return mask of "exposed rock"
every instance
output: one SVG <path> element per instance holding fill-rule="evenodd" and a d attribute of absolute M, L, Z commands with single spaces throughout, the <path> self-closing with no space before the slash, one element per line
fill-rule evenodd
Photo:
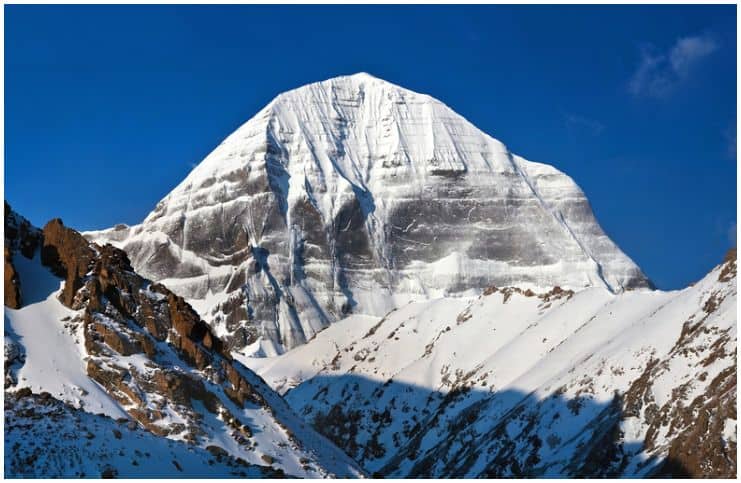
<path fill-rule="evenodd" d="M 87 377 L 95 381 L 132 419 L 131 428 L 140 426 L 154 435 L 182 440 L 190 444 L 201 445 L 211 440 L 214 431 L 223 431 L 232 438 L 230 462 L 242 463 L 238 474 L 244 474 L 250 466 L 242 459 L 231 459 L 236 455 L 257 458 L 254 449 L 259 439 L 265 451 L 289 451 L 308 456 L 303 448 L 304 442 L 291 431 L 299 424 L 280 397 L 273 393 L 260 378 L 230 357 L 220 340 L 185 300 L 160 284 L 154 284 L 134 271 L 125 252 L 112 246 L 92 244 L 57 219 L 48 223 L 44 229 L 41 261 L 55 273 L 65 279 L 59 298 L 60 303 L 77 312 L 60 321 L 71 337 L 81 337 L 78 343 L 84 345 Z M 353 463 L 332 446 L 312 449 L 333 458 L 320 456 L 331 467 L 357 474 Z M 23 356 L 12 351 L 14 347 L 6 337 L 6 385 L 15 385 L 14 368 Z M 310 469 L 292 468 L 302 475 L 328 475 L 318 457 L 311 456 Z M 262 424 L 261 430 L 274 431 L 275 448 L 251 428 L 255 424 Z M 113 467 L 100 469 L 106 476 L 116 476 Z M 282 468 L 274 468 L 265 473 L 271 476 L 279 474 Z M 53 396 L 41 394 L 38 399 L 43 402 Z M 92 432 L 80 431 L 80 438 L 90 434 L 97 438 Z M 74 394 L 71 401 L 84 405 Z M 185 472 L 186 465 L 175 460 L 180 467 Z M 56 300 L 47 300 L 46 304 L 58 304 Z M 318 437 L 317 433 L 309 432 L 310 437 Z"/>
<path fill-rule="evenodd" d="M 687 407 L 678 408 L 668 419 L 677 432 L 671 443 L 666 460 L 654 476 L 660 477 L 705 478 L 724 478 L 737 474 L 737 441 L 724 439 L 726 421 L 737 419 L 737 376 L 736 365 L 718 375 L 709 386 L 711 390 L 699 396 Z"/>
<path fill-rule="evenodd" d="M 4 211 L 5 215 L 4 232 L 4 305 L 10 308 L 17 309 L 22 306 L 23 301 L 20 276 L 14 264 L 14 257 L 21 256 L 29 259 L 33 258 L 41 240 L 41 232 L 30 224 L 28 220 L 14 212 L 6 200 Z"/>
<path fill-rule="evenodd" d="M 736 277 L 737 255 L 737 251 L 735 247 L 730 249 L 726 254 L 723 261 L 723 267 L 719 275 L 718 281 L 722 282 L 727 282 Z"/>
<path fill-rule="evenodd" d="M 5 233 L 4 231 L 5 246 L 10 248 L 13 252 L 18 251 L 25 257 L 29 259 L 33 257 L 36 250 L 40 244 L 41 238 L 41 234 L 39 230 L 31 225 L 29 221 L 12 210 L 9 204 L 5 200 Z"/>
<path fill-rule="evenodd" d="M 203 370 L 210 362 L 210 350 L 223 355 L 223 346 L 197 314 L 183 299 L 159 284 L 154 285 L 134 273 L 126 253 L 110 245 L 93 246 L 77 232 L 64 226 L 60 219 L 54 219 L 44 227 L 44 242 L 41 261 L 57 274 L 66 278 L 65 286 L 60 297 L 61 301 L 70 308 L 78 308 L 83 301 L 87 303 L 85 321 L 88 326 L 86 333 L 93 333 L 102 337 L 104 342 L 122 355 L 129 355 L 147 350 L 150 354 L 154 351 L 153 342 L 140 334 L 137 340 L 133 340 L 114 328 L 107 325 L 95 316 L 95 312 L 106 312 L 108 304 L 112 305 L 113 315 L 123 319 L 130 318 L 146 329 L 157 341 L 168 338 L 189 362 Z M 148 291 L 164 296 L 160 299 L 146 295 Z"/>
<path fill-rule="evenodd" d="M 60 295 L 60 299 L 64 305 L 73 308 L 74 296 L 83 284 L 83 278 L 91 268 L 95 255 L 94 251 L 84 237 L 77 232 L 67 228 L 63 225 L 62 220 L 57 218 L 48 222 L 43 229 L 43 244 L 41 252 L 41 260 L 43 264 L 51 269 L 53 273 L 65 279 L 64 287 Z"/>
<path fill-rule="evenodd" d="M 19 276 L 12 262 L 12 253 L 9 247 L 5 245 L 4 252 L 4 306 L 15 309 L 22 307 L 20 281 Z"/>
<path fill-rule="evenodd" d="M 18 368 L 24 364 L 25 360 L 24 350 L 22 346 L 6 329 L 4 348 L 4 386 L 6 389 L 16 384 L 17 380 L 16 372 Z"/>

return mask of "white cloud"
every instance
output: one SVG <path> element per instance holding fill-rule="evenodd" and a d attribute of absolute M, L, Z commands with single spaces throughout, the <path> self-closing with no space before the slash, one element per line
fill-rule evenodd
<path fill-rule="evenodd" d="M 640 63 L 629 83 L 629 89 L 633 94 L 657 97 L 664 97 L 671 93 L 676 87 L 688 77 L 699 61 L 716 51 L 719 47 L 716 41 L 709 35 L 699 35 L 679 38 L 667 52 L 661 52 L 650 46 L 643 49 Z"/>
<path fill-rule="evenodd" d="M 708 36 L 698 36 L 679 39 L 672 49 L 669 55 L 669 59 L 672 67 L 680 76 L 686 76 L 695 62 L 717 50 L 718 46 L 714 40 Z"/>
<path fill-rule="evenodd" d="M 575 131 L 585 131 L 594 136 L 598 136 L 603 132 L 605 128 L 604 124 L 597 120 L 571 113 L 567 113 L 564 115 L 566 123 L 568 129 Z"/>

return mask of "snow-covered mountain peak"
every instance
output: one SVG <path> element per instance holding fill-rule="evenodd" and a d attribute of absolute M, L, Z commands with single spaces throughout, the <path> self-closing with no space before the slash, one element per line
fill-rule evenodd
<path fill-rule="evenodd" d="M 327 324 L 350 313 L 380 315 L 410 300 L 479 293 L 491 285 L 550 290 L 554 286 L 575 290 L 599 285 L 613 292 L 651 285 L 637 266 L 614 245 L 595 221 L 588 200 L 572 179 L 551 166 L 524 160 L 436 99 L 362 73 L 314 83 L 281 94 L 219 144 L 139 225 L 87 234 L 93 239 L 116 243 L 130 254 L 135 268 L 150 278 L 163 281 L 188 300 L 237 347 L 261 341 L 257 352 L 272 353 L 302 343 Z"/>
<path fill-rule="evenodd" d="M 403 87 L 372 75 L 366 72 L 359 72 L 354 74 L 338 76 L 321 81 L 313 82 L 285 92 L 278 95 L 271 103 L 287 98 L 294 97 L 305 97 L 311 92 L 316 92 L 323 91 L 327 97 L 332 97 L 333 92 L 338 93 L 343 91 L 356 92 L 364 92 L 374 91 L 389 95 L 410 95 L 425 98 L 430 101 L 440 103 L 437 100 L 427 95 L 414 92 Z"/>
<path fill-rule="evenodd" d="M 318 174 L 319 189 L 337 192 L 367 190 L 400 176 L 421 188 L 430 182 L 430 178 L 444 173 L 511 172 L 516 169 L 512 156 L 503 144 L 482 132 L 461 116 L 433 97 L 411 91 L 365 73 L 359 73 L 309 84 L 280 94 L 255 116 L 235 131 L 194 170 L 175 191 L 189 191 L 204 184 L 209 186 L 212 178 L 233 173 L 243 167 L 248 153 L 262 153 L 273 150 L 277 153 L 294 152 L 299 155 L 287 157 L 282 164 L 291 180 L 296 180 L 299 192 L 304 188 L 300 178 Z"/>

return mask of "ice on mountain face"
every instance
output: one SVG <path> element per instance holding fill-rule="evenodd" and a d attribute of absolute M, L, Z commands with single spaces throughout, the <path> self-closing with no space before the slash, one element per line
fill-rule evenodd
<path fill-rule="evenodd" d="M 137 271 L 162 282 L 203 309 L 202 315 L 218 332 L 230 334 L 232 346 L 271 355 L 305 342 L 321 329 L 350 313 L 383 315 L 401 300 L 422 300 L 437 296 L 476 293 L 491 285 L 549 288 L 555 286 L 577 289 L 599 285 L 615 292 L 650 285 L 639 269 L 601 230 L 582 191 L 570 178 L 553 167 L 521 159 L 440 102 L 362 73 L 315 83 L 282 94 L 217 146 L 139 225 L 88 233 L 91 240 L 110 241 L 128 252 Z"/>

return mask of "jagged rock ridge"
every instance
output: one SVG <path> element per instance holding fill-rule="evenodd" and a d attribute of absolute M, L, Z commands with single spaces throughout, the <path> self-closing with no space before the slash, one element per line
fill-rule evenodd
<path fill-rule="evenodd" d="M 306 344 L 278 357 L 243 359 L 280 392 L 300 415 L 361 463 L 368 472 L 395 477 L 736 477 L 737 468 L 737 317 L 736 252 L 734 248 L 720 265 L 691 287 L 678 291 L 631 291 L 615 295 L 600 287 L 575 292 L 558 288 L 545 292 L 493 286 L 477 297 L 440 299 L 405 305 L 381 318 L 356 315 L 330 326 Z"/>
<path fill-rule="evenodd" d="M 305 342 L 328 324 L 351 313 L 381 315 L 406 301 L 473 293 L 493 284 L 535 289 L 605 287 L 614 292 L 651 285 L 641 271 L 601 230 L 582 191 L 570 178 L 553 167 L 524 160 L 435 99 L 402 88 L 364 73 L 312 84 L 282 94 L 222 142 L 138 225 L 88 233 L 87 238 L 112 242 L 129 253 L 134 267 L 147 277 L 164 283 L 191 302 L 230 347 L 260 354 L 274 354 Z"/>
<path fill-rule="evenodd" d="M 14 401 L 6 408 L 6 416 L 27 421 L 31 410 L 45 415 L 35 419 L 50 424 L 57 415 L 66 426 L 81 411 L 103 414 L 162 437 L 182 442 L 181 446 L 156 442 L 149 438 L 152 447 L 179 453 L 191 451 L 206 465 L 210 453 L 220 463 L 215 470 L 231 475 L 358 476 L 363 472 L 338 449 L 301 422 L 280 398 L 257 375 L 232 358 L 221 341 L 184 300 L 167 289 L 136 274 L 125 252 L 112 246 L 93 244 L 56 218 L 39 231 L 11 210 L 6 220 L 30 230 L 6 230 L 6 250 L 13 256 L 6 259 L 6 281 L 8 269 L 17 276 L 21 303 L 18 308 L 5 308 L 5 378 L 6 400 Z M 27 468 L 22 460 L 6 458 L 6 475 L 74 476 L 89 467 L 81 460 L 74 464 L 54 466 L 48 454 L 39 459 L 32 456 L 39 452 L 18 439 L 17 427 L 6 425 L 6 436 L 29 454 Z M 121 476 L 140 474 L 141 469 L 127 465 L 112 469 Z M 59 441 L 58 451 L 75 453 L 71 441 Z M 175 476 L 182 470 L 168 464 L 160 468 L 165 475 Z M 38 407 L 39 394 L 42 402 L 57 399 L 51 411 Z M 27 233 L 33 234 L 34 248 L 22 251 Z M 96 441 L 110 448 L 110 433 L 107 443 L 103 435 Z M 195 468 L 194 474 L 206 474 L 206 468 Z M 181 467 L 194 468 L 191 461 Z M 113 422 L 96 424 L 111 427 Z"/>
<path fill-rule="evenodd" d="M 22 304 L 20 280 L 12 259 L 16 254 L 28 258 L 32 257 L 40 243 L 41 237 L 40 231 L 32 226 L 30 222 L 13 211 L 6 201 L 4 207 L 4 218 L 5 222 L 4 239 L 4 305 L 13 308 L 20 308 Z"/>

